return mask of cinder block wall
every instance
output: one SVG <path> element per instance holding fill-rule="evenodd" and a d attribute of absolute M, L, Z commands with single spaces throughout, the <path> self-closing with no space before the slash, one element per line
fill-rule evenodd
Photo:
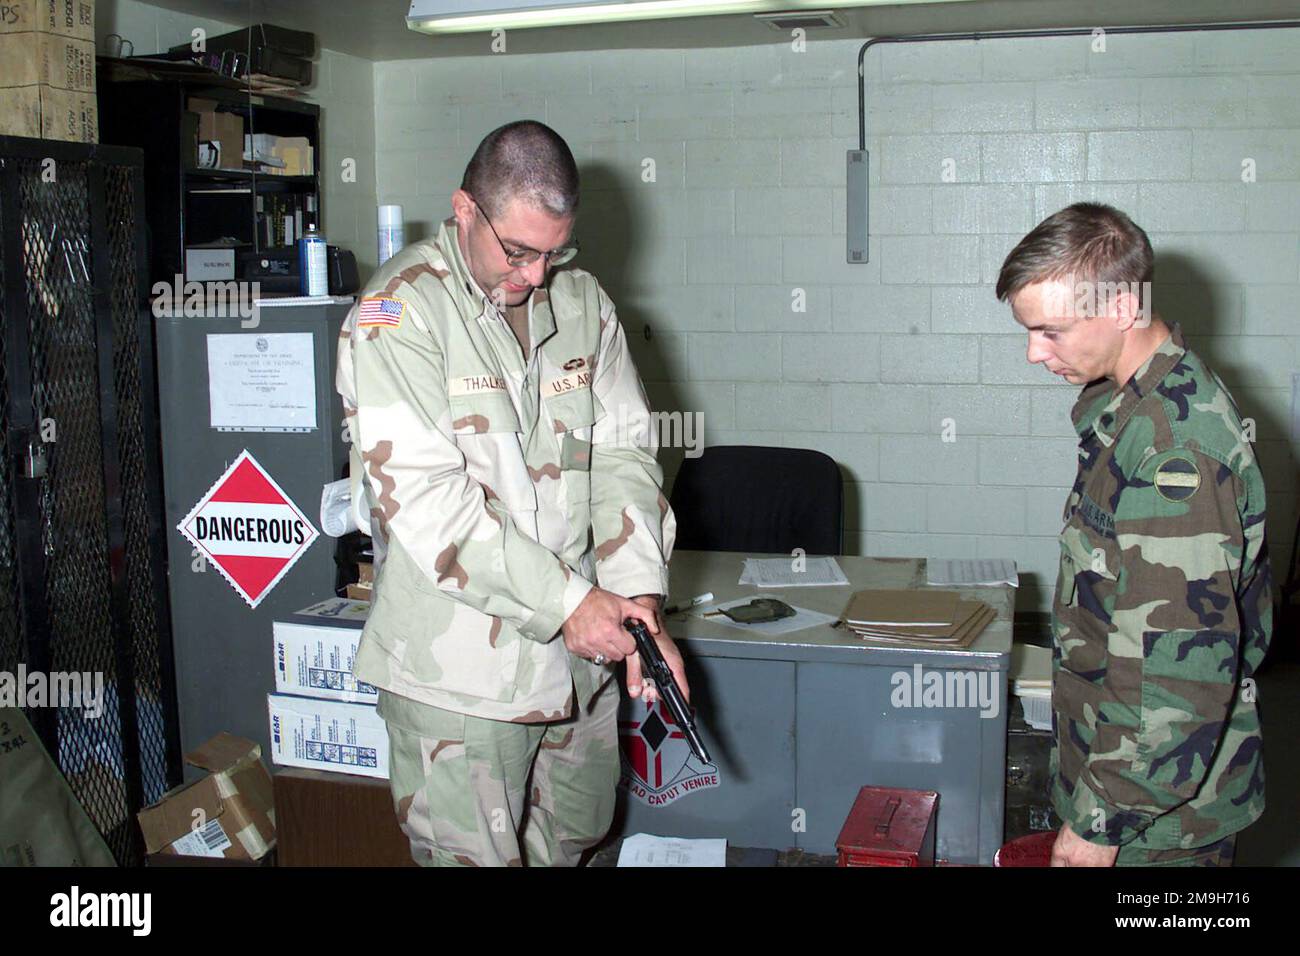
<path fill-rule="evenodd" d="M 877 46 L 866 59 L 868 147 L 871 153 L 871 261 L 864 266 L 844 263 L 845 153 L 857 140 L 856 40 L 811 40 L 801 53 L 784 40 L 749 48 L 518 56 L 489 52 L 470 58 L 375 63 L 376 200 L 402 203 L 417 236 L 443 218 L 468 156 L 483 134 L 503 122 L 529 116 L 550 123 L 568 139 L 585 173 L 580 258 L 613 293 L 656 407 L 703 412 L 706 442 L 790 445 L 822 449 L 840 461 L 848 482 L 847 549 L 857 553 L 1013 557 L 1022 568 L 1021 610 L 1044 609 L 1054 588 L 1061 508 L 1073 475 L 1075 442 L 1067 414 L 1076 390 L 1024 361 L 1025 338 L 991 291 L 1003 255 L 1038 220 L 1074 200 L 1095 198 L 1119 205 L 1150 232 L 1158 254 L 1157 307 L 1183 327 L 1255 421 L 1270 497 L 1269 536 L 1279 565 L 1289 553 L 1295 521 L 1299 444 L 1291 422 L 1300 322 L 1300 33 L 1278 31 L 1107 37 L 1103 52 L 1088 38 Z M 950 418 L 956 441 L 942 440 Z"/>

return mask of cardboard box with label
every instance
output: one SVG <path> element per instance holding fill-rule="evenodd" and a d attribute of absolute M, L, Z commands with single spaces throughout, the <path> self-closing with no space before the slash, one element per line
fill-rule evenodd
<path fill-rule="evenodd" d="M 274 803 L 271 777 L 261 760 L 261 748 L 254 742 L 222 732 L 185 757 L 188 764 L 210 772 L 202 780 L 170 790 L 157 803 L 140 811 L 138 817 L 148 853 L 250 860 L 261 859 L 275 844 Z"/>
<path fill-rule="evenodd" d="M 244 129 L 244 117 L 237 113 L 219 110 L 217 100 L 191 96 L 186 107 L 199 116 L 198 139 L 200 143 L 206 142 L 215 143 L 219 149 L 218 168 L 236 170 L 243 169 L 242 153 L 245 136 Z M 199 162 L 196 154 L 193 161 Z"/>
<path fill-rule="evenodd" d="M 351 673 L 361 634 L 361 627 L 346 627 L 277 621 L 273 623 L 275 680 L 277 693 L 298 695 L 350 702 L 377 703 L 377 688 L 359 680 Z"/>
<path fill-rule="evenodd" d="M 97 102 L 94 94 L 63 90 L 43 85 L 9 88 L 0 88 L 0 134 L 67 141 L 93 143 L 98 141 Z"/>
<path fill-rule="evenodd" d="M 276 765 L 352 774 L 387 779 L 389 744 L 386 726 L 374 705 L 316 699 L 279 694 L 268 694 L 268 709 L 271 727 L 272 761 Z"/>
<path fill-rule="evenodd" d="M 93 41 L 54 35 L 42 32 L 0 33 L 0 82 L 6 87 L 45 85 L 64 90 L 87 93 L 94 93 L 96 72 L 95 49 Z"/>
<path fill-rule="evenodd" d="M 40 87 L 41 138 L 73 142 L 98 143 L 98 125 L 97 98 L 95 94 Z"/>
<path fill-rule="evenodd" d="M 0 89 L 0 134 L 39 138 L 41 134 L 41 86 L 28 86 Z"/>
<path fill-rule="evenodd" d="M 95 0 L 0 0 L 0 33 L 40 32 L 93 42 L 95 38 L 94 26 Z"/>

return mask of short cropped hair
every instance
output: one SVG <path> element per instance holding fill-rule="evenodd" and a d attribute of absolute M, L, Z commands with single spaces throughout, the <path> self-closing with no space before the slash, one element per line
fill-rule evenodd
<path fill-rule="evenodd" d="M 1041 222 L 1016 245 L 1002 264 L 996 287 L 997 299 L 1007 301 L 1027 285 L 1045 281 L 1072 280 L 1097 284 L 1125 284 L 1136 289 L 1145 289 L 1152 279 L 1154 268 L 1154 255 L 1148 235 L 1123 212 L 1102 203 L 1080 202 L 1060 210 Z"/>
<path fill-rule="evenodd" d="M 555 131 L 540 122 L 523 120 L 504 125 L 485 135 L 468 163 L 461 185 L 489 215 L 500 214 L 511 200 L 521 200 L 556 217 L 570 216 L 576 213 L 578 204 L 579 176 L 577 166 L 569 147 Z"/>

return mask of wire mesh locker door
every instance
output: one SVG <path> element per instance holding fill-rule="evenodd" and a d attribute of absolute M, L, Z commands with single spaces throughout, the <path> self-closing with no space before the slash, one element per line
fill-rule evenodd
<path fill-rule="evenodd" d="M 26 700 L 29 717 L 119 863 L 138 863 L 144 854 L 134 814 L 179 778 L 170 656 L 160 545 L 160 495 L 155 466 L 149 336 L 139 294 L 139 167 L 95 160 L 91 148 L 67 146 L 47 156 L 6 156 L 3 210 L 7 468 L 3 474 L 13 527 L 17 634 L 7 632 L 0 647 L 45 679 L 45 700 Z"/>

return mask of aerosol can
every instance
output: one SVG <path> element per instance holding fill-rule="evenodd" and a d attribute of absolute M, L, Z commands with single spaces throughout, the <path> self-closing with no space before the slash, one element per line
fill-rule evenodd
<path fill-rule="evenodd" d="M 315 224 L 309 224 L 304 234 L 299 241 L 299 261 L 301 281 L 301 293 L 305 296 L 323 296 L 328 294 L 327 246 L 326 239 L 317 230 Z"/>

